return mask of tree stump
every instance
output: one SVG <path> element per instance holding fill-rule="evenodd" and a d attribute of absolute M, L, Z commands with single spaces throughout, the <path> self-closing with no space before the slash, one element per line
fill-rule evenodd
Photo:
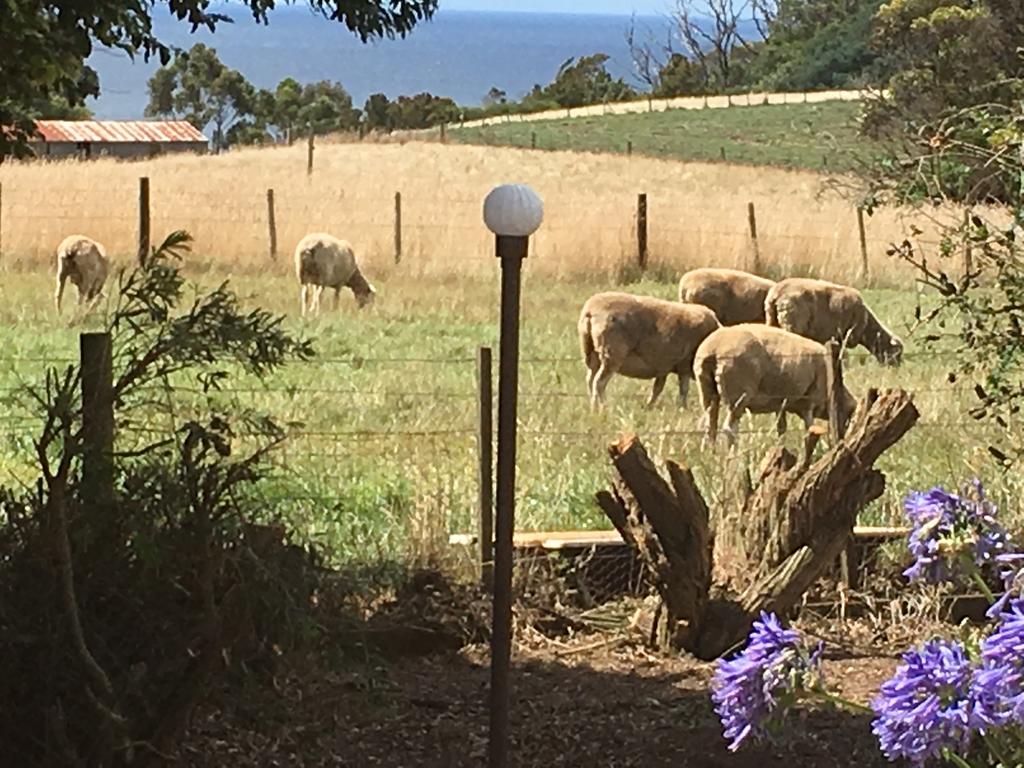
<path fill-rule="evenodd" d="M 759 559 L 748 564 L 752 582 L 736 597 L 713 600 L 710 595 L 714 537 L 709 525 L 709 510 L 688 468 L 666 461 L 668 479 L 663 478 L 635 435 L 609 447 L 614 473 L 612 490 L 597 493 L 598 503 L 623 537 L 646 565 L 663 604 L 656 643 L 664 649 L 684 649 L 703 659 L 716 658 L 743 641 L 761 610 L 785 613 L 797 604 L 805 591 L 827 570 L 845 548 L 860 510 L 885 490 L 885 475 L 873 468 L 874 462 L 913 426 L 919 415 L 908 392 L 893 389 L 880 395 L 872 390 L 860 404 L 843 438 L 815 462 L 811 460 L 821 432 L 809 432 L 802 461 L 783 448 L 776 448 L 765 457 L 755 486 L 738 520 L 747 553 L 762 553 Z"/>

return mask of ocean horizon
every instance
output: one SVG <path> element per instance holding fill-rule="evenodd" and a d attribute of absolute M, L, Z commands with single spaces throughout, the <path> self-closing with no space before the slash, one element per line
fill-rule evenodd
<path fill-rule="evenodd" d="M 256 86 L 270 89 L 287 76 L 304 83 L 322 80 L 340 81 L 352 96 L 354 105 L 360 108 L 371 93 L 383 93 L 391 98 L 425 92 L 448 97 L 463 105 L 479 105 L 492 86 L 502 89 L 513 99 L 519 99 L 536 84 L 547 85 L 566 59 L 599 53 L 608 54 L 607 70 L 638 88 L 626 39 L 630 15 L 442 10 L 430 21 L 419 24 L 406 39 L 386 40 L 363 44 L 341 24 L 322 18 L 302 5 L 281 7 L 271 12 L 269 25 L 258 25 L 237 5 L 225 8 L 236 22 L 221 25 L 214 34 L 204 29 L 190 35 L 188 26 L 158 12 L 154 20 L 157 33 L 166 43 L 186 48 L 199 41 L 215 48 L 224 64 L 239 71 Z M 101 96 L 86 103 L 99 119 L 139 119 L 148 101 L 147 83 L 159 62 L 133 61 L 119 51 L 95 50 L 88 63 L 99 72 Z M 664 36 L 668 20 L 659 16 L 637 16 L 638 24 Z"/>

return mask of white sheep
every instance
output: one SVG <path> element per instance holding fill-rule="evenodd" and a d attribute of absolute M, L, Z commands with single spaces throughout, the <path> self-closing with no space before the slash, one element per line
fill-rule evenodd
<path fill-rule="evenodd" d="M 593 408 L 601 404 L 608 381 L 616 373 L 633 378 L 655 380 L 647 406 L 653 406 L 664 388 L 668 375 L 675 373 L 678 377 L 680 402 L 685 404 L 695 350 L 702 340 L 720 326 L 713 312 L 705 306 L 680 303 L 624 293 L 608 292 L 594 295 L 583 306 L 578 323 L 578 330 L 584 361 L 588 369 L 587 386 Z"/>
<path fill-rule="evenodd" d="M 816 418 L 828 419 L 827 351 L 824 345 L 788 331 L 760 324 L 743 324 L 721 328 L 710 334 L 697 349 L 693 364 L 694 376 L 698 382 L 709 442 L 714 443 L 717 436 L 720 404 L 724 401 L 728 414 L 726 432 L 729 445 L 735 444 L 740 419 L 744 412 L 778 414 L 777 429 L 780 434 L 785 433 L 785 413 L 795 413 L 803 418 L 808 428 Z M 844 388 L 840 407 L 847 419 L 857 404 L 850 392 Z"/>
<path fill-rule="evenodd" d="M 903 352 L 903 342 L 884 326 L 866 305 L 859 291 L 853 288 L 815 279 L 803 278 L 789 278 L 778 282 L 768 293 L 765 302 L 766 324 L 785 329 L 823 343 L 833 339 L 850 347 L 865 346 L 880 363 L 899 366 Z"/>
<path fill-rule="evenodd" d="M 88 313 L 102 296 L 102 290 L 110 270 L 110 263 L 103 246 L 94 240 L 84 235 L 71 235 L 63 239 L 56 250 L 56 259 L 57 279 L 55 297 L 56 312 L 60 314 L 65 286 L 69 280 L 78 290 L 78 306 L 88 303 L 84 310 Z"/>
<path fill-rule="evenodd" d="M 679 300 L 683 302 L 701 304 L 713 310 L 721 324 L 726 326 L 744 323 L 763 323 L 765 319 L 765 300 L 769 290 L 775 285 L 774 281 L 746 272 L 732 269 L 698 268 L 685 273 L 679 281 Z"/>
<path fill-rule="evenodd" d="M 321 296 L 325 288 L 334 288 L 334 309 L 338 307 L 341 287 L 347 286 L 351 289 L 360 308 L 372 303 L 376 293 L 374 288 L 361 273 L 355 259 L 354 251 L 350 243 L 325 233 L 314 233 L 306 236 L 298 243 L 295 252 L 295 270 L 301 287 L 300 292 L 301 315 L 305 315 L 308 308 L 319 313 Z"/>

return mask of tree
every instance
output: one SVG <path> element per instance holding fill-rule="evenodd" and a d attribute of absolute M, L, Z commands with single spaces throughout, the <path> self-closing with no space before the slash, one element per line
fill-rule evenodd
<path fill-rule="evenodd" d="M 354 130 L 358 125 L 360 117 L 360 110 L 353 108 L 351 96 L 340 83 L 324 80 L 304 86 L 299 95 L 299 108 L 297 114 L 298 124 L 304 129 L 311 129 L 318 133 Z"/>
<path fill-rule="evenodd" d="M 653 91 L 653 95 L 663 98 L 670 98 L 680 96 L 699 94 L 705 91 L 706 86 L 701 67 L 697 64 L 680 53 L 674 53 L 660 70 Z"/>
<path fill-rule="evenodd" d="M 621 79 L 615 79 L 607 72 L 606 63 L 609 57 L 603 53 L 597 53 L 593 55 L 567 59 L 560 67 L 553 82 L 542 89 L 536 87 L 525 100 L 550 101 L 562 107 L 576 107 L 591 104 L 625 100 L 636 96 L 636 91 Z"/>
<path fill-rule="evenodd" d="M 386 95 L 379 93 L 370 95 L 364 105 L 363 111 L 367 127 L 371 130 L 391 130 L 389 107 L 390 107 L 390 101 Z"/>
<path fill-rule="evenodd" d="M 872 21 L 884 0 L 781 0 L 766 27 L 766 39 L 753 64 L 751 76 L 760 86 L 770 90 L 804 90 L 843 87 L 877 81 L 882 74 L 878 53 L 872 42 Z"/>
<path fill-rule="evenodd" d="M 483 101 L 484 106 L 491 107 L 506 104 L 508 100 L 507 97 L 507 92 L 493 85 L 484 98 Z"/>
<path fill-rule="evenodd" d="M 229 143 L 228 136 L 238 124 L 253 113 L 256 91 L 240 72 L 226 67 L 218 58 L 215 50 L 199 42 L 185 54 L 179 55 L 171 64 L 156 71 L 149 83 L 151 98 L 145 110 L 146 116 L 182 117 L 201 130 L 212 124 L 213 128 L 212 144 L 218 150 L 226 148 Z"/>
<path fill-rule="evenodd" d="M 691 59 L 700 65 L 705 83 L 725 91 L 739 82 L 733 71 L 733 54 L 737 48 L 747 45 L 741 29 L 743 21 L 751 18 L 751 0 L 677 0 L 673 16 L 678 37 Z"/>
<path fill-rule="evenodd" d="M 28 153 L 27 140 L 33 132 L 31 105 L 39 99 L 64 98 L 71 107 L 83 105 L 86 97 L 98 95 L 100 86 L 96 73 L 85 63 L 96 45 L 116 49 L 145 60 L 155 57 L 165 66 L 176 51 L 158 38 L 153 28 L 152 9 L 166 7 L 177 21 L 190 23 L 193 32 L 201 26 L 214 31 L 219 23 L 231 20 L 224 13 L 211 11 L 211 0 L 176 0 L 168 5 L 114 0 L 12 0 L 4 5 L 0 34 L 0 121 L 0 161 L 7 155 Z M 325 18 L 341 23 L 365 42 L 371 38 L 406 36 L 421 19 L 432 17 L 439 0 L 305 0 L 312 9 Z M 274 8 L 275 0 L 244 0 L 243 5 L 258 23 L 268 23 L 268 12 Z"/>

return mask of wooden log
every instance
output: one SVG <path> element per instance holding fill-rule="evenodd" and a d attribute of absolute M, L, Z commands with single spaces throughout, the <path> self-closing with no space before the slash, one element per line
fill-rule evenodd
<path fill-rule="evenodd" d="M 652 574 L 664 606 L 663 645 L 676 648 L 687 644 L 686 635 L 701 633 L 700 622 L 705 613 L 711 583 L 712 539 L 709 527 L 709 511 L 689 469 L 667 462 L 670 483 L 663 478 L 636 436 L 630 436 L 611 446 L 609 450 L 615 472 L 612 491 L 598 493 L 597 501 L 625 541 L 634 548 Z"/>

